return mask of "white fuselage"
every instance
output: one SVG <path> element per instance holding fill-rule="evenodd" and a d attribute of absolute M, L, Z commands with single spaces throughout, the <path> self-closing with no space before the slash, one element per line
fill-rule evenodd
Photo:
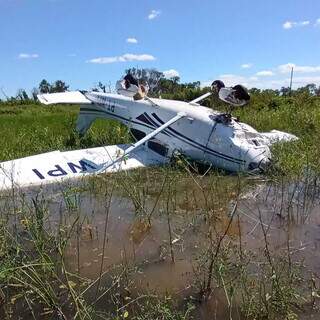
<path fill-rule="evenodd" d="M 83 135 L 96 118 L 105 118 L 118 120 L 130 128 L 138 139 L 151 132 L 181 112 L 185 112 L 187 116 L 181 119 L 157 135 L 155 140 L 149 142 L 149 148 L 156 142 L 164 147 L 167 157 L 171 156 L 173 152 L 177 151 L 197 161 L 208 163 L 216 167 L 235 172 L 263 169 L 268 165 L 271 155 L 269 147 L 264 143 L 259 133 L 255 129 L 232 118 L 227 122 L 224 115 L 202 106 L 189 104 L 185 102 L 161 99 L 146 99 L 135 101 L 131 98 L 116 94 L 108 94 L 97 92 L 85 92 L 85 96 L 93 103 L 81 106 L 76 129 Z"/>

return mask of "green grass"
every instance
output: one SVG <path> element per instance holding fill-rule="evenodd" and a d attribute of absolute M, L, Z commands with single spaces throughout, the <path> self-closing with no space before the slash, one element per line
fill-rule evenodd
<path fill-rule="evenodd" d="M 4 104 L 0 104 L 0 130 L 2 135 L 0 145 L 0 157 L 1 161 L 37 154 L 54 150 L 65 150 L 94 147 L 110 144 L 127 143 L 130 139 L 127 133 L 127 129 L 118 123 L 113 121 L 97 120 L 90 129 L 84 138 L 79 138 L 75 130 L 75 126 L 79 107 L 73 106 L 63 106 L 45 107 L 41 105 L 21 105 L 13 106 Z"/>
<path fill-rule="evenodd" d="M 241 121 L 249 124 L 259 131 L 268 131 L 274 129 L 291 133 L 297 136 L 299 140 L 294 142 L 275 145 L 272 148 L 273 158 L 279 171 L 277 171 L 288 176 L 299 176 L 303 171 L 306 166 L 309 166 L 315 171 L 319 173 L 320 169 L 320 161 L 319 157 L 320 151 L 320 97 L 314 97 L 303 94 L 291 98 L 281 97 L 274 97 L 254 96 L 250 105 L 244 109 L 235 111 L 235 115 L 239 116 Z"/>

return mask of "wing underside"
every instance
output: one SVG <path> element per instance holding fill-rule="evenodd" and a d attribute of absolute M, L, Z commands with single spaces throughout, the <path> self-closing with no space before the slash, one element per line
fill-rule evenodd
<path fill-rule="evenodd" d="M 167 163 L 168 159 L 156 153 L 145 147 L 135 150 L 125 157 L 120 161 L 112 162 L 117 159 L 130 145 L 114 145 L 110 146 L 63 152 L 55 151 L 0 163 L 0 190 L 7 190 L 13 188 L 22 188 L 43 185 L 51 183 L 57 183 L 72 179 L 78 179 L 85 176 L 96 174 L 100 167 L 99 164 L 109 161 L 114 164 L 107 167 L 104 172 L 109 173 L 149 166 L 160 165 Z"/>

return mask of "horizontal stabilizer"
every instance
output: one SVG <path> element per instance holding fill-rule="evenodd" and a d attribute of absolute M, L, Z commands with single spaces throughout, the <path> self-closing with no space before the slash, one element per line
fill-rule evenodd
<path fill-rule="evenodd" d="M 26 187 L 43 185 L 51 183 L 57 183 L 72 179 L 76 179 L 96 173 L 102 163 L 116 159 L 130 146 L 128 145 L 113 145 L 111 146 L 101 147 L 79 150 L 63 152 L 55 151 L 0 163 L 0 190 L 7 190 L 13 188 L 17 189 Z M 147 148 L 140 148 L 127 155 L 122 161 L 118 161 L 104 170 L 108 173 L 128 170 L 141 167 L 164 164 L 169 160 Z"/>
<path fill-rule="evenodd" d="M 69 91 L 71 92 L 66 91 L 68 92 L 54 93 L 44 94 L 40 94 L 37 96 L 39 100 L 42 104 L 48 105 L 53 104 L 91 104 L 91 101 L 88 99 L 86 97 L 82 92 L 78 91 Z"/>

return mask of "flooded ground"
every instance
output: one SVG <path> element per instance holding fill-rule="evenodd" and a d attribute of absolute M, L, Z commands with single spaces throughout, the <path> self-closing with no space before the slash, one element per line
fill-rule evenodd
<path fill-rule="evenodd" d="M 318 319 L 317 309 L 319 296 L 320 254 L 320 189 L 316 179 L 308 177 L 297 181 L 267 181 L 258 178 L 209 175 L 205 177 L 189 173 L 140 170 L 135 173 L 92 180 L 83 187 L 76 186 L 48 188 L 21 198 L 26 200 L 15 203 L 16 216 L 7 217 L 27 244 L 28 237 L 23 228 L 25 218 L 18 215 L 21 206 L 35 199 L 46 208 L 44 216 L 45 229 L 57 238 L 64 234 L 65 244 L 64 262 L 70 276 L 69 281 L 77 292 L 81 291 L 84 300 L 102 315 L 112 314 L 120 319 L 135 316 L 145 308 L 149 309 L 159 300 L 168 300 L 181 315 L 181 319 L 269 319 L 268 314 L 279 312 L 278 319 Z M 13 307 L 11 316 L 15 319 L 18 312 L 21 319 L 33 319 L 30 310 L 24 303 L 18 307 Z M 3 198 L 3 208 L 10 205 Z M 2 220 L 6 214 L 2 209 Z M 171 319 L 168 315 L 162 319 Z"/>

